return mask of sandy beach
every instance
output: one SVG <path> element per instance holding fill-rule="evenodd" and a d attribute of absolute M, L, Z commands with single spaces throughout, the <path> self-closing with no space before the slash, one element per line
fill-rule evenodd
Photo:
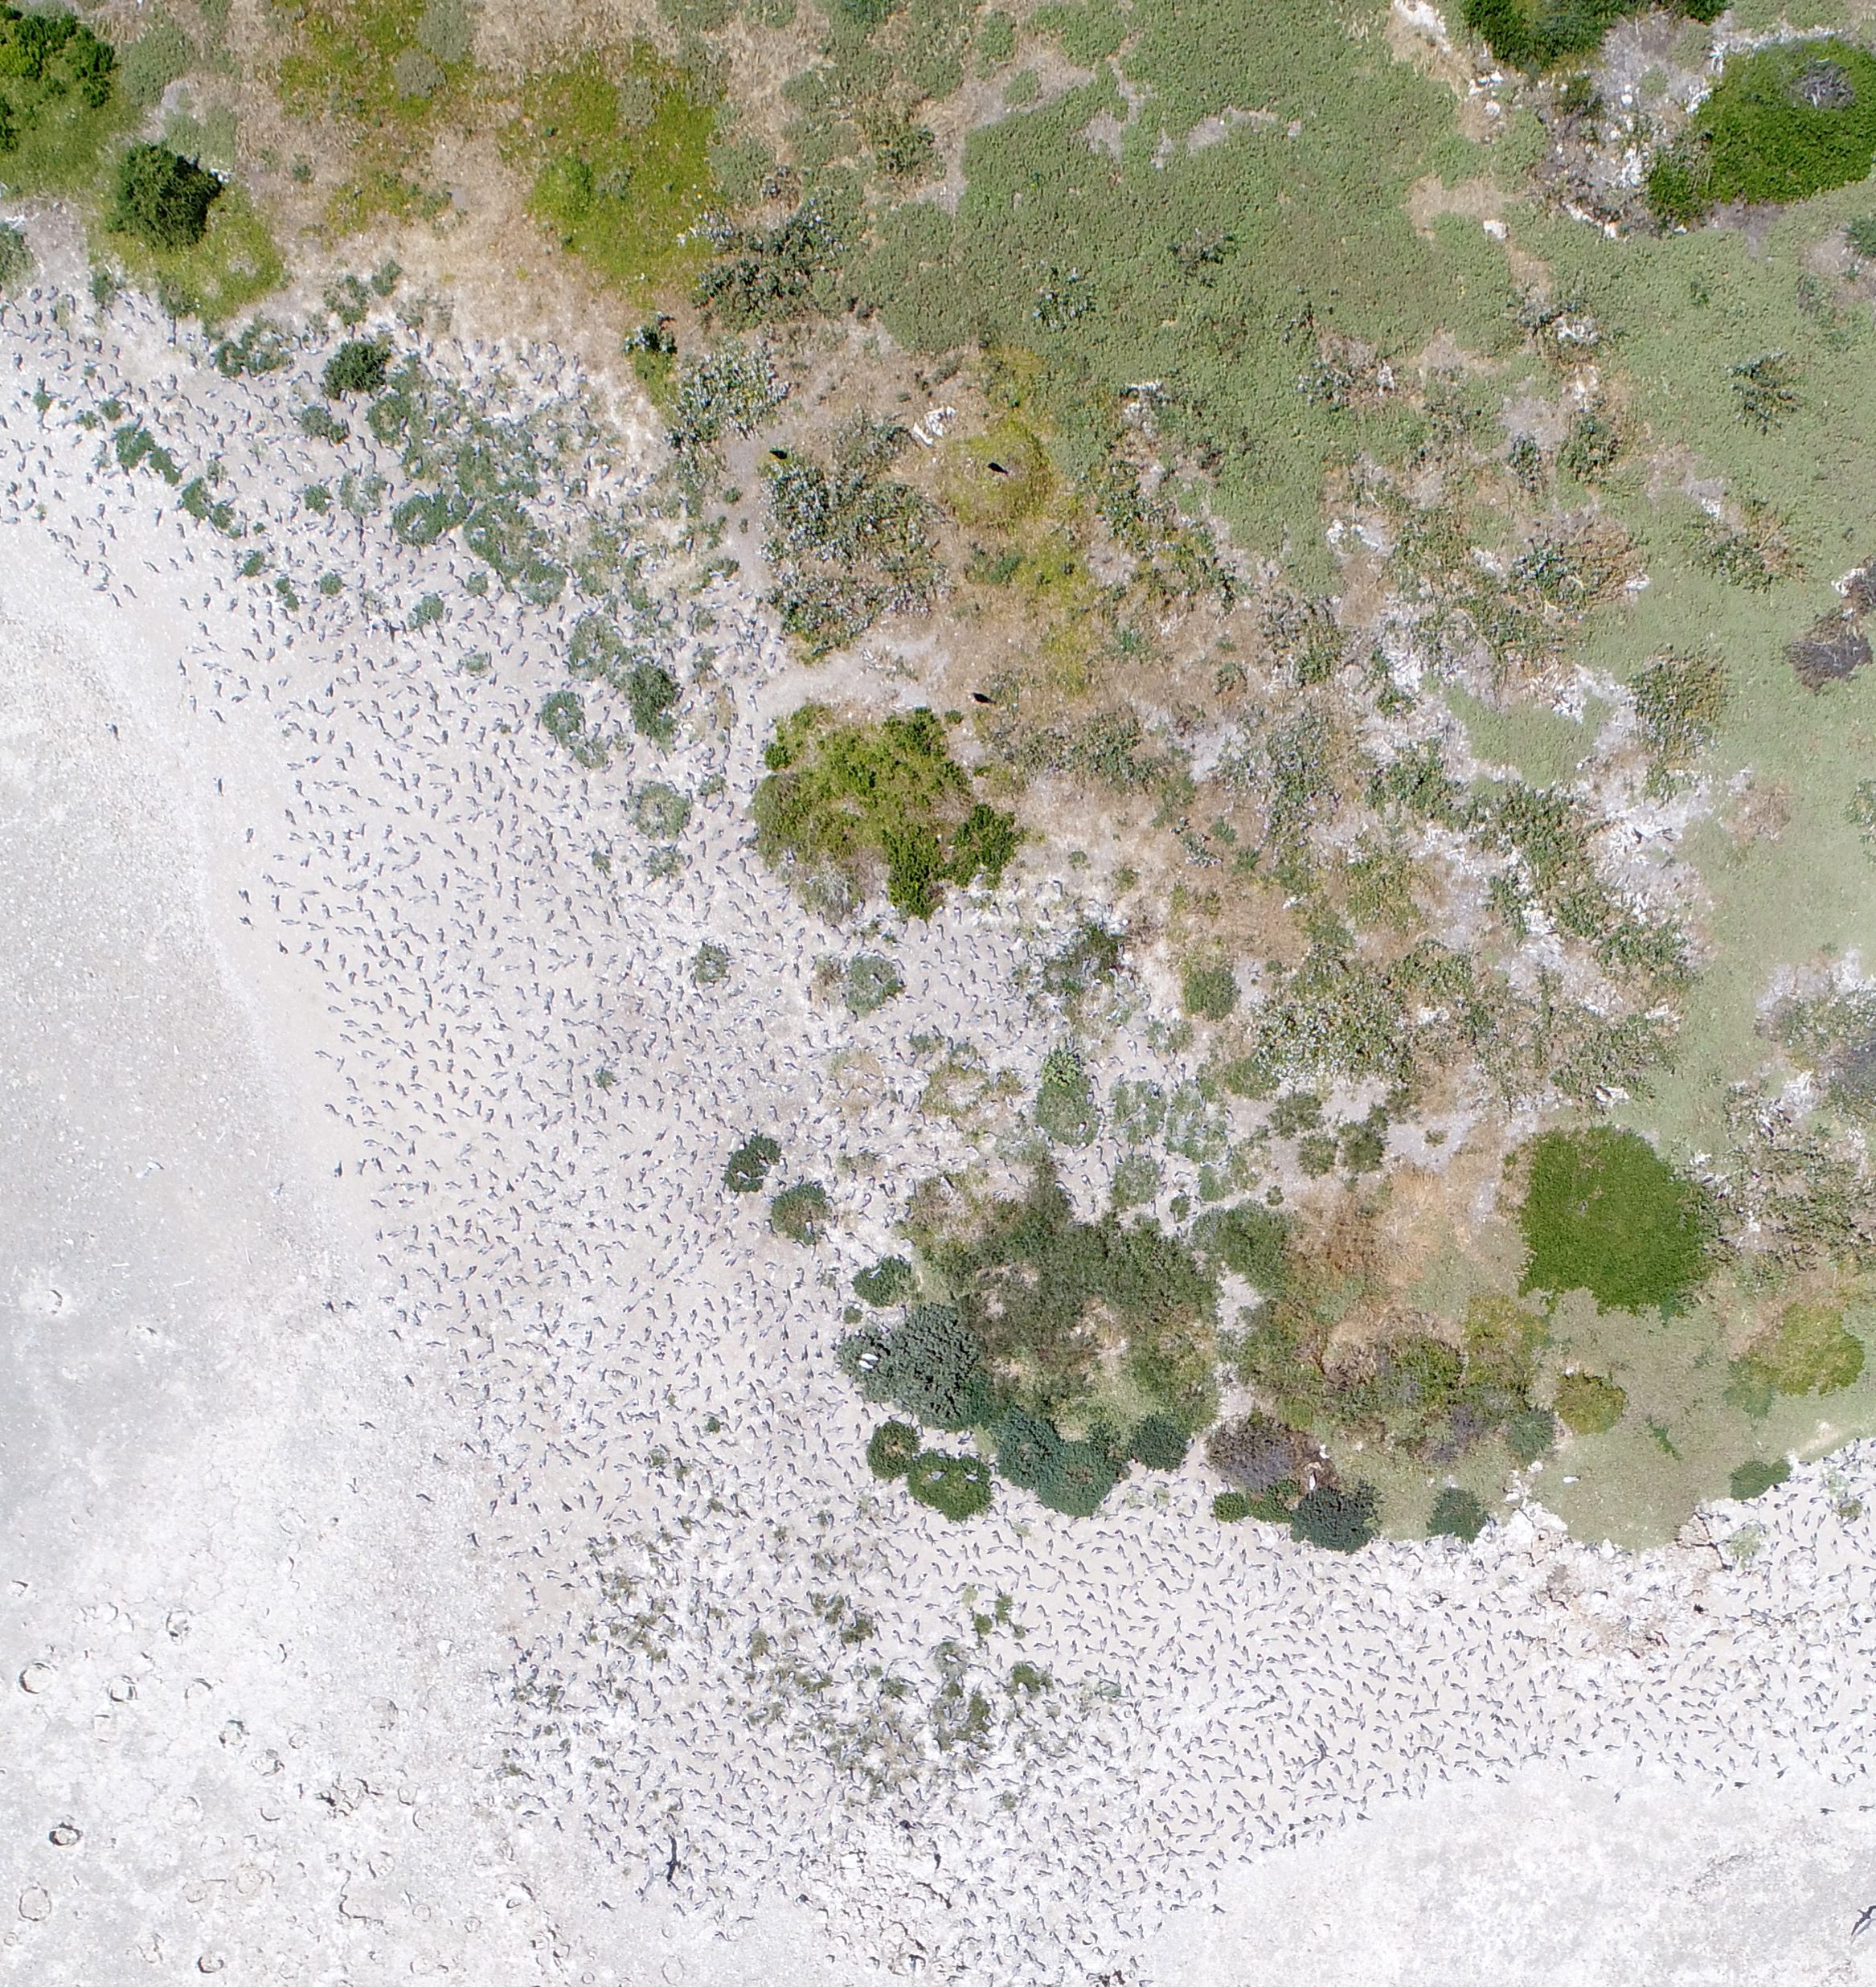
<path fill-rule="evenodd" d="M 1477 1543 L 1378 1544 L 1346 1561 L 1210 1519 L 1200 1463 L 1082 1522 L 1010 1506 L 966 1527 L 879 1493 L 862 1461 L 867 1416 L 833 1365 L 850 1276 L 887 1248 L 911 1184 L 968 1153 L 956 1127 L 915 1110 L 918 1035 L 975 1043 L 1031 1077 L 1052 1041 L 1016 969 L 1065 905 L 1041 883 L 951 903 L 897 944 L 905 996 L 864 1020 L 813 996 L 814 958 L 838 943 L 755 858 L 746 818 L 768 714 L 802 682 L 757 608 L 723 580 L 645 630 L 696 686 L 669 755 L 637 739 L 589 773 L 539 727 L 579 604 L 471 588 L 461 547 L 400 543 L 397 459 L 362 429 L 337 445 L 299 430 L 318 350 L 279 373 L 229 380 L 133 299 L 104 318 L 37 293 L 0 311 L 0 866 L 6 876 L 10 1379 L 5 1402 L 8 1887 L 0 1965 L 23 1980 L 764 1981 L 1255 1981 L 1309 1960 L 1365 1981 L 1819 1981 L 1876 1977 L 1870 1870 L 1870 1540 L 1876 1455 L 1855 1448 L 1640 1556 L 1574 1539 L 1532 1502 Z M 834 1194 L 838 1234 L 806 1252 L 721 1190 L 724 1155 L 756 1127 Z M 578 379 L 555 354 L 443 345 L 423 355 L 473 398 L 571 408 Z M 234 510 L 242 537 L 182 513 L 174 484 L 111 458 L 111 425 L 135 420 Z M 649 471 L 595 452 L 543 508 L 630 502 Z M 692 797 L 674 868 L 633 825 L 633 791 L 657 779 Z M 301 490 L 377 476 L 379 501 L 309 510 Z M 1113 1153 L 1077 1154 L 1068 1186 L 1092 1206 Z M 707 939 L 729 952 L 729 977 L 699 987 L 689 964 Z M 1763 1534 L 1747 1563 L 1719 1542 L 1750 1520 Z"/>

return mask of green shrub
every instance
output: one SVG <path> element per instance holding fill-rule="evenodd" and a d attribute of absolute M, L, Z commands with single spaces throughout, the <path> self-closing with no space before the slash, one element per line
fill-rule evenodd
<path fill-rule="evenodd" d="M 690 976 L 694 983 L 700 986 L 719 985 L 728 977 L 731 963 L 731 956 L 727 948 L 713 941 L 706 940 L 701 944 L 691 962 Z"/>
<path fill-rule="evenodd" d="M 887 1481 L 906 1476 L 918 1458 L 921 1447 L 919 1429 L 904 1422 L 890 1420 L 875 1428 L 868 1442 L 866 1454 L 869 1468 L 876 1477 Z"/>
<path fill-rule="evenodd" d="M 1543 1134 L 1529 1146 L 1529 1183 L 1520 1222 L 1531 1253 L 1520 1285 L 1522 1291 L 1587 1289 L 1607 1309 L 1632 1309 L 1674 1303 L 1705 1274 L 1708 1265 L 1709 1208 L 1701 1188 L 1675 1173 L 1637 1133 L 1599 1128 L 1580 1133 L 1558 1131 Z"/>
<path fill-rule="evenodd" d="M 1260 1496 L 1296 1477 L 1304 1460 L 1307 1440 L 1298 1431 L 1260 1411 L 1253 1411 L 1214 1428 L 1206 1440 L 1206 1458 L 1212 1468 L 1245 1493 Z"/>
<path fill-rule="evenodd" d="M 824 1239 L 830 1223 L 831 1203 L 824 1186 L 812 1181 L 798 1182 L 776 1195 L 770 1202 L 770 1227 L 774 1232 L 802 1244 L 813 1244 Z"/>
<path fill-rule="evenodd" d="M 993 1499 L 992 1475 L 987 1465 L 974 1456 L 950 1455 L 933 1450 L 921 1452 L 911 1463 L 907 1476 L 907 1487 L 913 1498 L 936 1510 L 952 1522 L 962 1522 L 989 1509 Z"/>
<path fill-rule="evenodd" d="M 1717 87 L 1700 104 L 1687 129 L 1651 168 L 1647 186 L 1651 205 L 1662 220 L 1688 225 L 1716 203 L 1788 203 L 1865 178 L 1876 158 L 1876 57 L 1835 37 L 1780 43 L 1731 57 Z"/>
<path fill-rule="evenodd" d="M 1657 780 L 1689 764 L 1715 737 L 1731 699 L 1725 667 L 1715 658 L 1704 654 L 1675 653 L 1652 660 L 1632 684 L 1638 727 Z"/>
<path fill-rule="evenodd" d="M 588 726 L 584 703 L 575 692 L 564 690 L 551 693 L 543 699 L 538 713 L 539 721 L 549 736 L 567 750 L 578 763 L 592 771 L 604 767 L 609 754 L 606 741 Z"/>
<path fill-rule="evenodd" d="M 1858 257 L 1867 260 L 1876 259 L 1876 215 L 1856 217 L 1845 224 L 1845 232 L 1849 246 Z"/>
<path fill-rule="evenodd" d="M 1240 1492 L 1229 1491 L 1219 1493 L 1213 1498 L 1210 1509 L 1214 1519 L 1222 1523 L 1239 1522 L 1251 1515 L 1251 1499 Z"/>
<path fill-rule="evenodd" d="M 1197 1248 L 1223 1262 L 1227 1268 L 1250 1283 L 1267 1299 L 1280 1295 L 1288 1280 L 1288 1221 L 1280 1213 L 1252 1201 L 1204 1215 L 1194 1226 L 1193 1239 Z"/>
<path fill-rule="evenodd" d="M 1237 1006 L 1239 990 L 1234 974 L 1227 965 L 1216 963 L 1188 966 L 1185 973 L 1182 989 L 1182 1006 L 1188 1014 L 1214 1021 L 1223 1021 Z"/>
<path fill-rule="evenodd" d="M 1305 1493 L 1288 1514 L 1292 1538 L 1342 1553 L 1357 1551 L 1377 1536 L 1380 1499 L 1372 1486 L 1358 1482 L 1346 1489 L 1323 1485 Z"/>
<path fill-rule="evenodd" d="M 633 796 L 632 818 L 634 827 L 649 839 L 664 842 L 676 840 L 687 824 L 692 806 L 689 796 L 666 783 L 653 781 L 637 789 Z"/>
<path fill-rule="evenodd" d="M 752 808 L 760 852 L 772 863 L 798 866 L 809 875 L 831 869 L 860 888 L 883 866 L 889 901 L 905 916 L 929 919 L 947 883 L 968 883 L 980 875 L 995 884 L 1015 846 L 1014 820 L 969 800 L 969 776 L 950 756 L 941 723 L 929 708 L 891 716 L 876 723 L 836 722 L 826 708 L 810 703 L 780 722 L 764 756 L 771 771 L 756 790 Z"/>
<path fill-rule="evenodd" d="M 916 1284 L 911 1264 L 903 1257 L 884 1257 L 854 1276 L 852 1288 L 864 1302 L 876 1308 L 887 1308 L 906 1301 L 913 1293 Z"/>
<path fill-rule="evenodd" d="M 674 712 L 682 696 L 677 680 L 661 666 L 647 659 L 635 662 L 626 681 L 626 698 L 629 717 L 635 730 L 660 746 L 670 746 L 675 736 Z"/>
<path fill-rule="evenodd" d="M 1040 978 L 1046 991 L 1071 1003 L 1079 999 L 1098 983 L 1112 981 L 1120 969 L 1124 944 L 1124 935 L 1094 920 L 1083 918 L 1064 946 L 1044 963 Z"/>
<path fill-rule="evenodd" d="M 1792 1473 L 1790 1464 L 1783 1458 L 1772 1462 L 1751 1458 L 1734 1469 L 1730 1477 L 1731 1495 L 1739 1501 L 1750 1501 L 1788 1481 Z"/>
<path fill-rule="evenodd" d="M 388 341 L 382 339 L 347 339 L 340 345 L 326 363 L 322 377 L 322 391 L 329 400 L 351 395 L 377 394 L 386 384 L 391 348 Z"/>
<path fill-rule="evenodd" d="M 1183 1465 L 1189 1450 L 1190 1435 L 1183 1424 L 1164 1415 L 1150 1415 L 1135 1424 L 1128 1440 L 1128 1455 L 1148 1469 L 1163 1472 L 1176 1471 Z"/>
<path fill-rule="evenodd" d="M 1554 1397 L 1555 1414 L 1574 1435 L 1588 1436 L 1607 1432 L 1621 1421 L 1628 1400 L 1624 1389 L 1605 1377 L 1582 1373 L 1564 1374 L 1557 1383 Z"/>
<path fill-rule="evenodd" d="M 1478 1499 L 1470 1491 L 1449 1487 L 1440 1489 L 1434 1502 L 1428 1527 L 1429 1536 L 1452 1536 L 1468 1543 L 1475 1540 L 1487 1523 L 1487 1515 Z"/>
<path fill-rule="evenodd" d="M 1549 1409 L 1528 1407 L 1513 1414 L 1505 1424 L 1506 1444 L 1516 1464 L 1525 1467 L 1547 1455 L 1554 1445 L 1556 1436 L 1556 1419 Z"/>
<path fill-rule="evenodd" d="M 210 210 L 225 189 L 215 174 L 160 145 L 138 143 L 128 148 L 120 158 L 111 227 L 159 251 L 188 248 L 201 242 L 207 231 Z"/>
<path fill-rule="evenodd" d="M 769 1135 L 757 1133 L 751 1134 L 731 1154 L 725 1167 L 724 1184 L 730 1191 L 739 1194 L 755 1193 L 761 1189 L 781 1155 L 780 1144 Z"/>

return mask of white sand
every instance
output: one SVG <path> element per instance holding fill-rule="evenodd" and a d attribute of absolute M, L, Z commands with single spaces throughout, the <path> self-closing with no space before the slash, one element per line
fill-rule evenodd
<path fill-rule="evenodd" d="M 8 1397 L 6 1669 L 18 1732 L 0 1805 L 22 1870 L 12 1952 L 35 1981 L 162 1977 L 220 1960 L 234 1979 L 751 1980 L 915 1971 L 945 1981 L 1274 1977 L 1276 1958 L 1336 1956 L 1363 1979 L 1450 1979 L 1456 1948 L 1413 1930 L 1414 1871 L 1465 1883 L 1482 1978 L 1633 1979 L 1583 1900 L 1658 1929 L 1657 1978 L 1857 1978 L 1864 1824 L 1811 1810 L 1868 1800 L 1870 1518 L 1840 1519 L 1827 1473 L 1876 1503 L 1866 1451 L 1808 1470 L 1755 1509 L 1767 1543 L 1747 1569 L 1697 1544 L 1631 1559 L 1568 1542 L 1538 1511 L 1515 1516 L 1477 1550 L 1382 1546 L 1344 1562 L 1207 1519 L 1201 1472 L 1073 1523 L 1011 1500 L 963 1529 L 873 1490 L 859 1456 L 868 1420 L 832 1366 L 846 1276 L 886 1244 L 907 1186 L 965 1149 L 912 1108 L 913 1033 L 943 1031 L 1032 1071 L 1053 1036 L 1011 979 L 1030 903 L 954 904 L 900 948 L 908 994 L 864 1023 L 809 1002 L 812 957 L 831 945 L 748 852 L 745 807 L 784 659 L 726 588 L 708 641 L 735 701 L 729 730 L 588 776 L 536 727 L 573 608 L 471 599 L 461 547 L 401 548 L 386 520 L 300 514 L 293 494 L 340 464 L 290 424 L 306 374 L 226 383 L 124 304 L 107 326 L 53 324 L 41 298 L 0 318 L 0 492 L 6 500 L 4 771 L 11 1177 L 23 1181 L 5 1261 L 22 1381 Z M 194 475 L 212 457 L 272 562 L 258 580 L 150 473 L 97 465 L 105 438 L 31 404 L 37 379 L 68 404 L 121 399 Z M 834 1184 L 842 1234 L 816 1256 L 776 1241 L 719 1186 L 726 1151 L 758 1123 L 784 1138 L 786 1171 Z M 694 810 L 678 877 L 652 882 L 623 801 L 633 780 L 726 780 Z M 1698 1885 L 1718 1856 L 1770 1883 L 1800 1805 L 1812 1844 L 1798 1916 L 1767 1916 L 1749 1881 Z M 886 1094 L 843 1112 L 828 1056 L 850 1042 L 878 1052 Z M 1614 1843 L 1600 1877 L 1532 1894 L 1533 1862 L 1580 1864 L 1590 1841 Z M 686 962 L 707 935 L 731 950 L 731 980 L 697 990 Z M 1333 1908 L 1298 1915 L 1293 1887 L 1319 1882 Z M 1047 1691 L 1012 1693 L 1016 1661 L 1048 1673 Z M 445 621 L 400 632 L 432 590 Z M 289 612 L 268 589 L 284 568 L 305 604 Z"/>

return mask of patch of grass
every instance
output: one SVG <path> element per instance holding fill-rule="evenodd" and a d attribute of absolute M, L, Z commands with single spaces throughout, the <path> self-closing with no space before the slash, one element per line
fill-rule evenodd
<path fill-rule="evenodd" d="M 114 50 L 71 13 L 23 11 L 9 5 L 0 8 L 0 162 L 8 187 L 18 194 L 82 192 L 94 185 L 109 146 L 135 121 L 136 109 L 120 84 Z"/>
<path fill-rule="evenodd" d="M 1544 1133 L 1527 1149 L 1528 1186 L 1520 1219 L 1530 1254 L 1520 1285 L 1525 1291 L 1587 1289 L 1607 1309 L 1632 1310 L 1677 1302 L 1707 1272 L 1710 1215 L 1699 1186 L 1676 1174 L 1638 1134 L 1599 1128 L 1580 1133 Z"/>
<path fill-rule="evenodd" d="M 523 91 L 522 114 L 505 134 L 504 148 L 510 159 L 532 174 L 531 211 L 564 248 L 581 256 L 601 278 L 642 306 L 689 279 L 709 256 L 699 226 L 713 199 L 709 159 L 716 113 L 691 80 L 662 59 L 648 43 L 637 43 L 620 59 L 588 54 L 573 66 L 534 80 Z"/>
<path fill-rule="evenodd" d="M 372 395 L 386 384 L 391 347 L 387 339 L 352 339 L 343 341 L 327 362 L 322 377 L 322 390 L 329 400 L 354 395 Z"/>
<path fill-rule="evenodd" d="M 1076 1051 L 1064 1044 L 1051 1050 L 1045 1059 L 1038 1084 L 1034 1108 L 1035 1124 L 1052 1140 L 1073 1147 L 1091 1145 L 1100 1125 L 1100 1114 L 1091 1084 Z"/>
<path fill-rule="evenodd" d="M 1737 1466 L 1731 1473 L 1729 1481 L 1731 1497 L 1739 1501 L 1751 1501 L 1788 1481 L 1792 1473 L 1790 1464 L 1783 1458 L 1771 1461 L 1754 1458 Z"/>
<path fill-rule="evenodd" d="M 1221 962 L 1192 965 L 1186 969 L 1182 983 L 1182 1004 L 1187 1014 L 1216 1022 L 1226 1020 L 1236 1006 L 1239 993 L 1231 968 Z"/>
<path fill-rule="evenodd" d="M 907 1423 L 890 1420 L 876 1428 L 868 1442 L 866 1453 L 869 1469 L 875 1477 L 887 1481 L 904 1477 L 918 1459 L 921 1447 L 920 1431 Z"/>
<path fill-rule="evenodd" d="M 852 1288 L 864 1302 L 876 1308 L 887 1308 L 908 1301 L 916 1285 L 912 1266 L 908 1260 L 897 1256 L 883 1258 L 855 1274 Z"/>
<path fill-rule="evenodd" d="M 1462 18 L 1468 31 L 1481 37 L 1500 60 L 1534 74 L 1594 52 L 1616 21 L 1645 10 L 1652 0 L 1465 0 Z M 1697 21 L 1712 21 L 1722 12 L 1725 0 L 1681 0 L 1670 9 Z"/>
<path fill-rule="evenodd" d="M 1651 167 L 1648 184 L 1650 203 L 1663 220 L 1692 224 L 1714 203 L 1738 200 L 1756 203 L 1792 203 L 1866 177 L 1876 157 L 1876 56 L 1835 37 L 1778 43 L 1735 56 L 1679 139 Z"/>
<path fill-rule="evenodd" d="M 1750 1414 L 1763 1415 L 1773 1395 L 1792 1397 L 1835 1393 L 1853 1384 L 1863 1372 L 1866 1354 L 1863 1341 L 1847 1329 L 1843 1307 L 1836 1304 L 1800 1301 L 1786 1305 L 1772 1329 L 1756 1340 L 1731 1370 L 1728 1395 Z"/>
<path fill-rule="evenodd" d="M 861 953 L 848 961 L 842 974 L 842 998 L 848 1010 L 858 1018 L 875 1013 L 903 991 L 905 981 L 898 967 L 892 961 L 879 954 Z"/>
<path fill-rule="evenodd" d="M 1726 668 L 1715 657 L 1702 653 L 1674 653 L 1652 660 L 1632 683 L 1637 723 L 1649 760 L 1651 786 L 1663 788 L 1713 741 L 1727 709 L 1729 694 Z"/>
<path fill-rule="evenodd" d="M 111 246 L 129 269 L 152 284 L 161 302 L 175 316 L 195 316 L 208 326 L 223 323 L 278 289 L 286 279 L 287 268 L 265 219 L 239 184 L 216 182 L 219 193 L 207 211 L 205 231 L 199 240 L 187 245 L 154 248 L 134 235 L 117 231 L 109 237 Z"/>
<path fill-rule="evenodd" d="M 969 800 L 969 776 L 950 756 L 941 721 L 926 707 L 870 723 L 840 722 L 824 707 L 810 703 L 780 722 L 764 756 L 771 771 L 756 789 L 753 806 L 760 851 L 769 862 L 804 872 L 834 870 L 862 890 L 883 874 L 888 899 L 903 916 L 929 919 L 947 883 L 968 883 L 981 875 L 994 885 L 1015 849 L 1014 817 Z"/>

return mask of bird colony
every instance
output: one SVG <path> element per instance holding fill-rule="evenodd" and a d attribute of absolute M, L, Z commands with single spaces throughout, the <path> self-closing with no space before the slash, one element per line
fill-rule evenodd
<path fill-rule="evenodd" d="M 270 371 L 227 373 L 207 342 L 129 298 L 101 311 L 42 289 L 0 317 L 0 497 L 55 535 L 68 585 L 132 617 L 205 732 L 242 707 L 276 758 L 278 807 L 228 854 L 256 938 L 325 1028 L 320 1101 L 338 1185 L 368 1202 L 380 1293 L 402 1332 L 447 1346 L 450 1383 L 422 1406 L 436 1446 L 472 1459 L 484 1489 L 469 1542 L 522 1596 L 489 1652 L 487 1717 L 501 1737 L 492 1800 L 512 1825 L 580 1840 L 620 1887 L 734 1932 L 780 1900 L 816 1911 L 829 1950 L 891 1974 L 1018 1987 L 1108 1973 L 1152 1981 L 1153 1928 L 1259 1855 L 1423 1795 L 1538 1763 L 1606 1782 L 1665 1773 L 1702 1789 L 1804 1768 L 1846 1780 L 1876 1758 L 1866 1688 L 1876 1658 L 1861 1505 L 1876 1505 L 1876 1467 L 1862 1449 L 1805 1469 L 1752 1508 L 1712 1506 L 1669 1548 L 1636 1557 L 1572 1539 L 1534 1501 L 1505 1508 L 1477 1542 L 1377 1543 L 1350 1557 L 1297 1547 L 1275 1527 L 1214 1524 L 1202 1465 L 1121 1489 L 1092 1519 L 1065 1518 L 1017 1497 L 955 1526 L 866 1473 L 867 1413 L 834 1365 L 853 1272 L 889 1252 L 911 1185 L 977 1157 L 965 1126 L 917 1108 L 923 1042 L 968 1047 L 1031 1084 L 1054 1037 L 1018 969 L 1075 910 L 1052 883 L 954 892 L 931 921 L 888 933 L 905 992 L 868 1015 L 817 995 L 815 959 L 844 944 L 756 859 L 747 815 L 768 725 L 806 683 L 734 572 L 662 584 L 670 531 L 651 481 L 555 353 L 397 336 L 456 412 L 534 440 L 533 580 L 490 568 L 453 528 L 412 543 L 405 460 L 351 405 L 305 429 L 326 350 L 309 337 Z M 632 583 L 603 604 L 683 687 L 673 742 L 605 729 L 604 691 L 567 674 L 571 631 L 607 581 L 575 572 L 599 520 Z M 782 1146 L 775 1182 L 818 1179 L 833 1198 L 831 1233 L 814 1248 L 771 1233 L 763 1197 L 724 1192 L 725 1156 L 755 1129 Z M 1063 1161 L 1079 1205 L 1098 1207 L 1116 1153 L 1100 1142 Z M 584 753 L 548 734 L 540 707 L 570 685 L 583 694 Z M 1137 1028 L 1111 1075 L 1182 1076 Z M 688 798 L 642 823 L 653 783 Z M 706 944 L 727 953 L 727 971 L 693 971 Z"/>

